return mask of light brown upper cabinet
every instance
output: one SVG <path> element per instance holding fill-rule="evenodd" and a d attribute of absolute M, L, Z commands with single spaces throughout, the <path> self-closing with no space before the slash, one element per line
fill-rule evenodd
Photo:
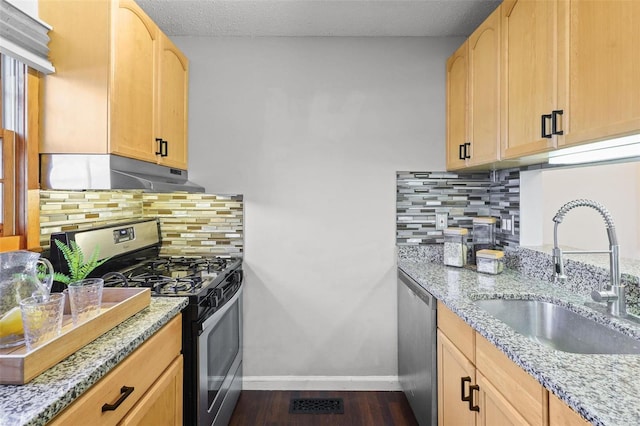
<path fill-rule="evenodd" d="M 96 0 L 88 1 L 40 0 L 39 11 L 41 18 L 53 26 L 50 36 L 51 59 L 56 68 L 56 73 L 45 78 L 43 93 L 43 123 L 40 153 L 73 153 L 102 154 L 111 153 L 182 169 L 187 169 L 187 141 L 188 61 L 133 0 Z"/>
<path fill-rule="evenodd" d="M 447 61 L 447 70 L 446 77 L 447 81 L 446 112 L 446 164 L 447 170 L 457 170 L 465 167 L 466 163 L 466 158 L 465 151 L 468 141 L 467 125 L 468 93 L 467 87 L 468 83 L 468 41 L 465 41 L 462 45 Z"/>
<path fill-rule="evenodd" d="M 552 122 L 554 116 L 552 112 L 558 110 L 557 87 L 557 74 L 558 62 L 557 39 L 558 1 L 506 0 L 502 5 L 502 23 L 504 56 L 502 82 L 502 157 L 511 159 L 552 150 L 557 146 L 557 135 L 553 135 Z M 556 123 L 560 117 L 557 111 L 555 115 Z"/>
<path fill-rule="evenodd" d="M 171 41 L 166 35 L 160 32 L 160 70 L 158 86 L 159 99 L 158 106 L 158 116 L 157 120 L 158 126 L 157 134 L 162 136 L 163 140 L 161 148 L 165 150 L 160 158 L 160 163 L 171 167 L 186 168 L 187 158 L 188 83 L 188 61 L 186 57 Z"/>
<path fill-rule="evenodd" d="M 503 35 L 504 63 L 502 81 L 503 100 L 502 113 L 502 157 L 511 159 L 541 153 L 565 146 L 581 144 L 640 132 L 640 80 L 637 76 L 640 71 L 640 33 L 636 30 L 640 23 L 640 2 L 627 0 L 613 1 L 558 0 L 552 1 L 506 0 L 503 4 Z"/>
<path fill-rule="evenodd" d="M 559 146 L 572 145 L 640 132 L 640 30 L 640 1 L 601 1 L 572 0 L 559 2 L 560 31 L 559 39 L 568 53 L 561 56 L 559 75 L 559 106 L 566 111 L 563 117 L 564 136 L 559 139 Z"/>
<path fill-rule="evenodd" d="M 500 6 L 474 31 L 469 38 L 447 61 L 447 169 L 452 170 L 476 166 L 489 166 L 499 159 L 500 145 L 500 97 L 501 33 L 500 29 L 501 21 Z"/>

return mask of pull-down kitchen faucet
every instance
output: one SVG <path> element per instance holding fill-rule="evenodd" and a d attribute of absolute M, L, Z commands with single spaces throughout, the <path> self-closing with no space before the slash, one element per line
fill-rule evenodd
<path fill-rule="evenodd" d="M 620 284 L 619 255 L 619 246 L 617 240 L 614 223 L 610 213 L 603 205 L 594 201 L 585 199 L 578 199 L 567 203 L 559 209 L 553 219 L 554 223 L 554 247 L 552 252 L 555 271 L 555 280 L 561 282 L 565 282 L 567 278 L 564 271 L 563 258 L 563 251 L 559 248 L 557 232 L 559 225 L 568 211 L 577 207 L 589 207 L 598 211 L 605 221 L 609 243 L 609 250 L 593 251 L 564 251 L 564 254 L 577 254 L 608 253 L 610 258 L 610 284 L 603 289 L 601 285 L 598 291 L 594 290 L 591 294 L 592 299 L 597 302 L 606 302 L 609 314 L 616 316 L 626 316 L 626 307 L 625 286 Z"/>

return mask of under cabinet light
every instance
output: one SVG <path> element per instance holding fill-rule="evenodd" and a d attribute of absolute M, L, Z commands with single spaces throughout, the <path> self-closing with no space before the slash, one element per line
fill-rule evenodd
<path fill-rule="evenodd" d="M 599 142 L 557 150 L 549 153 L 549 164 L 575 164 L 606 161 L 635 157 L 640 157 L 640 134 L 635 134 L 629 136 L 621 137 Z"/>

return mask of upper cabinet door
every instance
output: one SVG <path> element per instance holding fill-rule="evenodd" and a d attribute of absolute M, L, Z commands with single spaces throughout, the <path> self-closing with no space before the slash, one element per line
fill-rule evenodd
<path fill-rule="evenodd" d="M 568 145 L 638 132 L 640 128 L 640 30 L 640 1 L 573 1 L 561 3 L 561 22 L 569 22 L 560 31 L 561 41 L 560 46 L 568 50 L 561 65 L 559 94 L 561 106 L 570 111 L 564 114 L 564 138 L 558 142 L 562 145 Z"/>
<path fill-rule="evenodd" d="M 457 170 L 465 167 L 465 148 L 467 149 L 464 144 L 468 142 L 467 123 L 468 97 L 468 41 L 465 41 L 463 45 L 447 60 L 446 85 L 446 147 L 446 166 L 447 170 Z"/>
<path fill-rule="evenodd" d="M 469 166 L 489 164 L 499 159 L 500 145 L 500 78 L 501 56 L 501 10 L 499 6 L 472 34 L 469 38 L 469 106 L 468 110 L 470 145 L 471 150 L 470 157 L 467 162 Z"/>
<path fill-rule="evenodd" d="M 502 93 L 503 97 L 502 116 L 502 157 L 507 159 L 544 152 L 555 148 L 556 137 L 544 138 L 541 133 L 551 133 L 551 120 L 550 116 L 557 104 L 557 87 L 556 83 L 557 61 L 556 33 L 558 1 L 514 0 L 505 0 L 502 5 L 502 40 L 504 52 L 503 84 Z"/>
<path fill-rule="evenodd" d="M 188 105 L 188 61 L 186 57 L 170 40 L 166 35 L 160 32 L 160 42 L 158 92 L 158 126 L 156 135 L 165 141 L 163 156 L 159 156 L 159 163 L 165 165 L 186 170 L 188 161 L 187 140 Z"/>
<path fill-rule="evenodd" d="M 159 34 L 159 29 L 133 0 L 120 0 L 114 7 L 112 29 L 113 33 L 112 66 L 113 77 L 111 86 L 110 109 L 110 152 L 147 161 L 157 161 L 153 154 L 155 141 L 154 126 L 156 86 L 155 77 L 157 46 Z"/>

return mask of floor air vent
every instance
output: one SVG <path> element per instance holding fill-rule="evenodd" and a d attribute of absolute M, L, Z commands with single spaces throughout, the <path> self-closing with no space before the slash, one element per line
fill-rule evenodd
<path fill-rule="evenodd" d="M 292 398 L 290 404 L 289 413 L 294 414 L 344 414 L 344 407 L 342 398 Z"/>

